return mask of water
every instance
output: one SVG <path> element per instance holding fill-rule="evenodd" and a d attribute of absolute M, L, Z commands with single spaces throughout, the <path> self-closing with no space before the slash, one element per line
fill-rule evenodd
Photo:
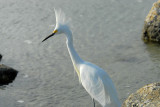
<path fill-rule="evenodd" d="M 77 51 L 82 58 L 95 64 L 105 69 L 112 79 L 116 87 L 119 97 L 122 102 L 128 97 L 128 95 L 134 92 L 141 87 L 147 84 L 159 81 L 160 71 L 160 46 L 156 44 L 145 44 L 141 39 L 141 34 L 145 18 L 149 11 L 152 5 L 156 0 L 104 0 L 99 1 L 95 0 L 83 0 L 79 1 L 73 0 L 50 0 L 46 1 L 42 0 L 13 0 L 0 0 L 0 17 L 1 21 L 0 26 L 1 27 L 0 34 L 0 53 L 3 54 L 3 58 L 2 63 L 12 67 L 20 71 L 15 81 L 7 86 L 0 88 L 0 107 L 86 107 L 93 106 L 92 100 L 88 94 L 79 83 L 77 75 L 74 72 L 72 64 L 66 47 L 64 35 L 59 35 L 42 43 L 41 42 L 45 37 L 51 33 L 54 28 L 55 20 L 54 8 L 61 8 L 66 14 L 66 16 L 72 19 L 71 24 L 71 28 L 73 32 L 74 44 Z M 101 107 L 97 102 L 95 107 Z"/>

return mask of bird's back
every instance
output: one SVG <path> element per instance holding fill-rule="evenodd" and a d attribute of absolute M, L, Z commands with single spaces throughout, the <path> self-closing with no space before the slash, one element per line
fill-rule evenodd
<path fill-rule="evenodd" d="M 108 75 L 104 70 L 93 64 L 88 62 L 83 63 L 85 64 L 81 64 L 80 69 L 80 75 L 81 81 L 83 86 L 86 90 L 91 96 L 94 99 L 99 102 L 102 106 L 107 107 L 107 105 L 111 105 L 108 107 L 120 107 L 120 102 L 117 96 L 117 94 L 116 90 L 112 81 Z"/>

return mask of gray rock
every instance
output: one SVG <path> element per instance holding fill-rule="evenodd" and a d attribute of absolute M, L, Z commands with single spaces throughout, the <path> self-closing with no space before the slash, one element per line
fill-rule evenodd
<path fill-rule="evenodd" d="M 5 85 L 10 83 L 14 80 L 17 75 L 18 71 L 12 68 L 2 64 L 1 66 L 0 64 L 0 85 Z"/>
<path fill-rule="evenodd" d="M 160 107 L 160 83 L 154 83 L 147 85 L 141 88 L 134 93 L 130 95 L 127 99 L 123 104 L 122 107 Z"/>
<path fill-rule="evenodd" d="M 150 11 L 145 20 L 144 25 L 142 39 L 147 42 L 147 41 L 151 41 L 158 42 L 160 43 L 160 0 L 158 0 L 158 1 L 154 3 Z"/>

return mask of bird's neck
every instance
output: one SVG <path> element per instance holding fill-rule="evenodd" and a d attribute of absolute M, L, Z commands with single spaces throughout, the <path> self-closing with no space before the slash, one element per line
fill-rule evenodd
<path fill-rule="evenodd" d="M 83 61 L 78 54 L 74 48 L 73 43 L 72 33 L 73 32 L 69 31 L 67 32 L 66 33 L 66 40 L 67 38 L 66 42 L 68 50 L 69 53 L 74 67 L 76 71 L 77 68 L 79 71 L 79 66 Z M 79 75 L 79 74 L 78 73 L 78 75 Z"/>

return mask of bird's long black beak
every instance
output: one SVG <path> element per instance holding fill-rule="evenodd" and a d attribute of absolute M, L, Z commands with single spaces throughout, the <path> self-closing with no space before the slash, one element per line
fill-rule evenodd
<path fill-rule="evenodd" d="M 55 33 L 53 33 L 51 34 L 45 38 L 42 42 L 43 42 L 49 38 L 55 35 Z"/>

